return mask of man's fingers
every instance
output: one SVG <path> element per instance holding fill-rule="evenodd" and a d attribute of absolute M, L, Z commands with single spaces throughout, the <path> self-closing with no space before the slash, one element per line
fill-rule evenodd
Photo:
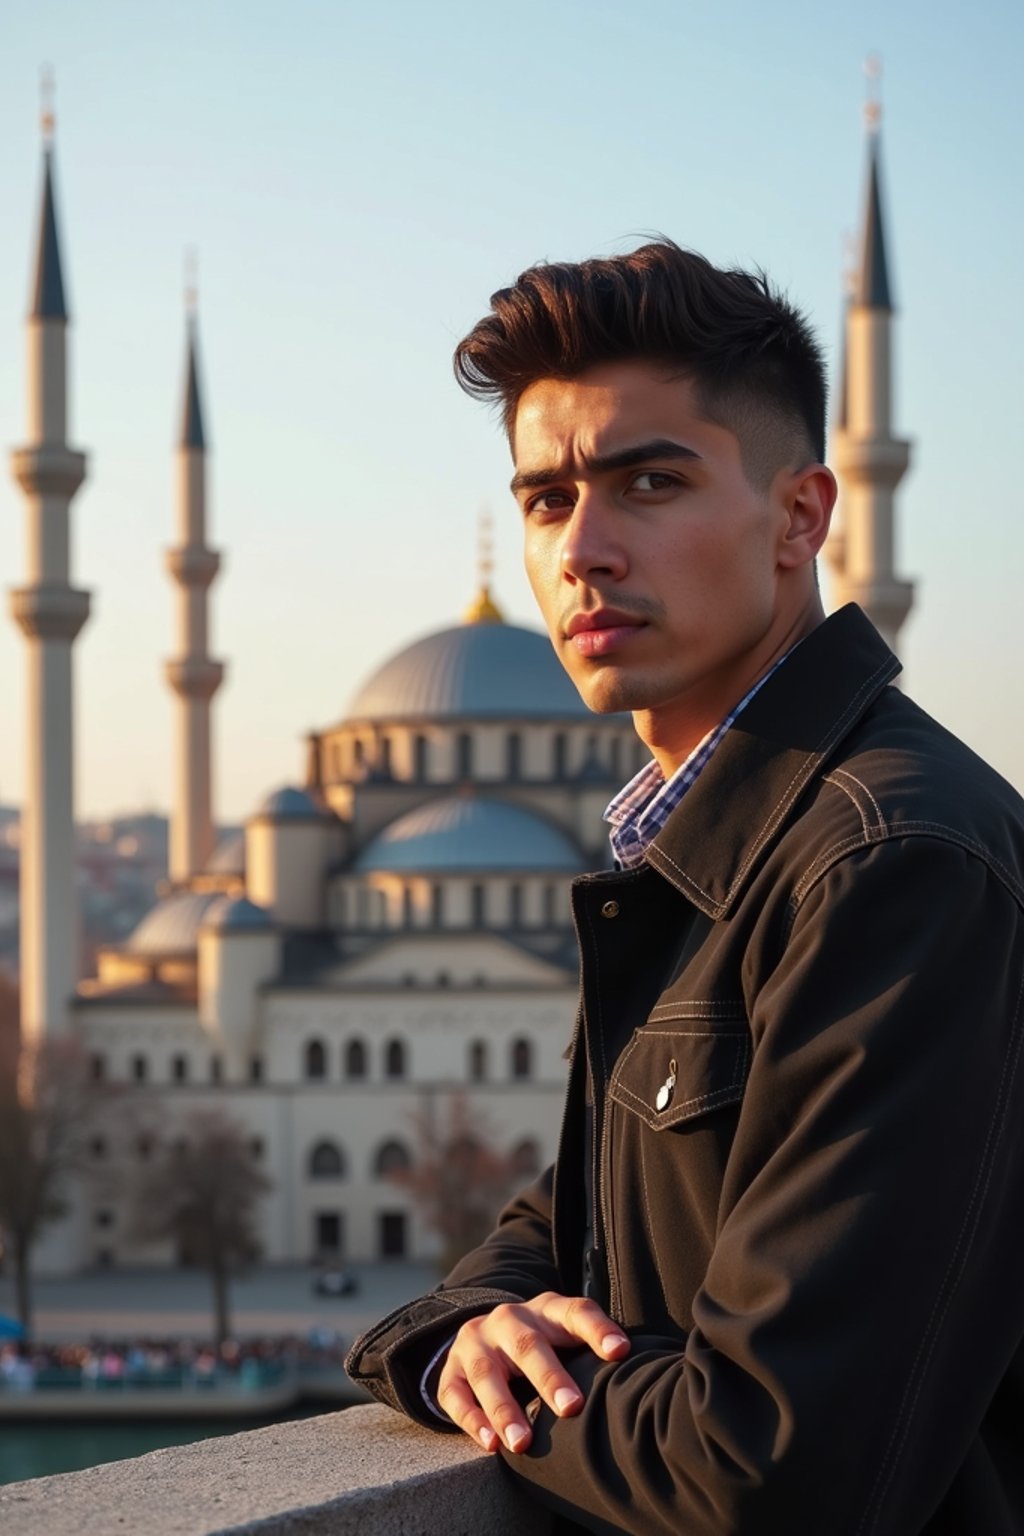
<path fill-rule="evenodd" d="M 503 1352 L 512 1370 L 528 1379 L 537 1389 L 548 1406 L 559 1416 L 572 1414 L 582 1407 L 583 1395 L 571 1376 L 562 1365 L 544 1334 L 536 1327 L 525 1325 L 515 1330 L 510 1339 L 502 1340 Z"/>
<path fill-rule="evenodd" d="M 464 1378 L 454 1376 L 446 1381 L 443 1376 L 437 1393 L 438 1402 L 455 1424 L 490 1453 L 496 1450 L 499 1442 L 497 1433 L 491 1425 Z"/>
<path fill-rule="evenodd" d="M 451 1352 L 440 1382 L 438 1396 L 440 1404 L 451 1417 L 455 1417 L 448 1400 L 449 1394 L 458 1407 L 464 1405 L 468 1396 L 475 1399 L 482 1413 L 482 1423 L 477 1421 L 471 1408 L 462 1407 L 464 1416 L 469 1416 L 474 1429 L 469 1431 L 483 1444 L 478 1431 L 484 1422 L 498 1433 L 506 1446 L 515 1452 L 524 1450 L 532 1435 L 523 1412 L 509 1390 L 507 1370 L 490 1352 L 478 1348 L 464 1357 L 458 1350 L 458 1340 Z"/>
<path fill-rule="evenodd" d="M 584 1297 L 565 1297 L 552 1293 L 549 1299 L 545 1298 L 545 1316 L 556 1322 L 574 1339 L 586 1344 L 604 1359 L 618 1359 L 629 1351 L 629 1340 L 622 1330 L 594 1300 Z"/>

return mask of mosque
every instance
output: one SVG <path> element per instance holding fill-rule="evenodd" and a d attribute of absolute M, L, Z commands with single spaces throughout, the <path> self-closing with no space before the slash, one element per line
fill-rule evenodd
<path fill-rule="evenodd" d="M 77 983 L 72 777 L 72 646 L 89 613 L 89 594 L 70 585 L 69 506 L 86 473 L 85 455 L 66 443 L 66 306 L 54 195 L 52 121 L 46 131 L 41 209 L 28 337 L 28 441 L 11 458 L 27 506 L 28 581 L 11 595 L 11 613 L 24 634 L 28 675 L 21 883 L 22 1032 L 25 1039 L 78 1039 L 96 1080 L 133 1087 L 90 1141 L 97 1172 L 139 1164 L 197 1108 L 221 1107 L 240 1123 L 273 1188 L 262 1209 L 263 1252 L 270 1262 L 432 1256 L 438 1244 L 411 1196 L 392 1176 L 417 1159 L 416 1123 L 442 1122 L 456 1099 L 468 1106 L 524 1180 L 553 1157 L 577 987 L 568 880 L 609 862 L 602 810 L 646 756 L 627 716 L 591 716 L 540 633 L 505 622 L 485 580 L 460 622 L 407 644 L 366 679 L 341 719 L 309 735 L 302 782 L 273 790 L 236 835 L 215 846 L 211 798 L 211 712 L 224 667 L 208 653 L 208 604 L 220 557 L 207 543 L 205 438 L 194 306 L 188 316 L 184 402 L 177 453 L 179 541 L 166 557 L 176 594 L 178 654 L 165 665 L 176 714 L 177 755 L 168 888 L 125 942 L 100 951 L 96 977 Z M 828 549 L 837 600 L 859 602 L 893 646 L 914 594 L 894 570 L 894 491 L 909 462 L 909 445 L 892 435 L 890 343 L 893 313 L 879 186 L 878 115 L 872 115 L 860 258 L 848 295 L 834 461 L 842 483 L 842 522 Z M 39 1245 L 38 1268 L 55 1272 L 111 1263 L 174 1262 L 172 1252 L 133 1247 L 123 1199 L 101 1179 L 82 1179 L 72 1213 Z"/>

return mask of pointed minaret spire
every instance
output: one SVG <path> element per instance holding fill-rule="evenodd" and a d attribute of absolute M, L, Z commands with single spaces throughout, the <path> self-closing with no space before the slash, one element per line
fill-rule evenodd
<path fill-rule="evenodd" d="M 210 702 L 223 681 L 224 667 L 208 655 L 208 590 L 220 567 L 220 555 L 206 545 L 206 444 L 200 404 L 196 278 L 194 257 L 189 256 L 186 268 L 186 364 L 182 425 L 177 448 L 179 495 L 179 544 L 167 552 L 167 568 L 178 589 L 178 631 L 180 654 L 165 665 L 166 678 L 177 696 L 177 768 L 170 843 L 170 878 L 176 884 L 186 884 L 202 870 L 213 850 L 211 742 Z"/>
<path fill-rule="evenodd" d="M 53 185 L 53 141 L 55 132 L 54 83 L 52 71 L 47 67 L 42 73 L 41 85 L 42 103 L 41 123 L 44 149 L 44 180 L 40 216 L 31 318 L 68 320 L 60 256 Z"/>
<path fill-rule="evenodd" d="M 21 921 L 22 1037 L 30 1046 L 71 1031 L 71 1005 L 79 970 L 73 802 L 73 692 L 72 645 L 90 613 L 89 593 L 71 586 L 69 578 L 70 502 L 85 478 L 86 457 L 67 443 L 67 320 L 54 198 L 52 78 L 47 72 L 43 82 L 43 182 L 32 303 L 27 323 L 27 444 L 12 454 L 12 471 L 27 501 L 28 583 L 11 594 L 11 613 L 25 637 L 28 666 L 26 741 L 27 763 L 22 823 L 20 917 Z"/>
<path fill-rule="evenodd" d="M 910 443 L 896 437 L 892 429 L 892 343 L 893 307 L 879 184 L 879 132 L 881 110 L 876 87 L 882 66 L 875 56 L 865 64 L 870 87 L 866 113 L 868 137 L 867 187 L 859 247 L 860 259 L 853 277 L 846 313 L 839 417 L 834 437 L 834 458 L 841 488 L 843 525 L 830 552 L 837 602 L 857 601 L 893 649 L 913 601 L 913 585 L 895 576 L 895 491 L 910 462 Z"/>
<path fill-rule="evenodd" d="M 186 276 L 185 299 L 187 323 L 187 353 L 185 398 L 179 447 L 183 449 L 191 448 L 205 450 L 206 446 L 203 428 L 198 377 L 197 354 L 197 323 L 198 301 L 197 268 L 195 253 L 190 251 L 186 258 Z"/>

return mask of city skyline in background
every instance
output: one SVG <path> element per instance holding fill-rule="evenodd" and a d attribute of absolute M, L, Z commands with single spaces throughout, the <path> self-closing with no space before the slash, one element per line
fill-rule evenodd
<path fill-rule="evenodd" d="M 744 3 L 742 26 L 701 5 L 681 17 L 659 0 L 633 6 L 524 3 L 511 21 L 461 3 L 383 6 L 373 15 L 305 0 L 284 16 L 262 3 L 247 9 L 246 30 L 189 2 L 176 10 L 173 24 L 104 0 L 85 15 L 71 4 L 46 4 L 10 22 L 0 98 L 6 236 L 0 255 L 0 433 L 5 449 L 24 442 L 24 324 L 40 191 L 39 65 L 56 68 L 58 213 L 72 321 L 70 441 L 90 454 L 89 478 L 72 507 L 74 584 L 94 591 L 94 614 L 76 647 L 76 810 L 80 819 L 171 802 L 172 706 L 161 664 L 174 650 L 173 595 L 161 554 L 175 540 L 172 454 L 184 388 L 183 250 L 199 249 L 200 360 L 211 460 L 210 541 L 226 558 L 211 595 L 213 652 L 228 662 L 228 679 L 214 706 L 215 817 L 237 821 L 277 783 L 303 778 L 303 732 L 339 717 L 365 674 L 416 635 L 456 622 L 475 585 L 476 522 L 482 504 L 495 512 L 498 598 L 510 619 L 537 626 L 520 562 L 506 451 L 495 422 L 451 383 L 450 350 L 500 285 L 531 261 L 623 249 L 657 229 L 723 263 L 760 264 L 809 312 L 835 366 L 842 298 L 842 234 L 855 232 L 864 190 L 863 55 L 883 54 L 882 186 L 898 312 L 895 428 L 914 441 L 912 468 L 898 495 L 898 568 L 919 585 L 903 648 L 909 692 L 1020 785 L 1024 780 L 1024 727 L 1007 705 L 1019 664 L 1016 599 L 1024 564 L 1020 489 L 1004 458 L 1018 425 L 1024 321 L 1009 304 L 1022 233 L 1014 88 L 1024 23 L 1008 5 L 992 4 L 967 24 L 912 3 L 894 17 L 874 3 L 824 21 L 809 5 L 786 3 L 768 17 Z M 14 624 L 0 621 L 0 687 L 9 726 L 0 739 L 0 800 L 21 799 L 24 652 Z M 0 573 L 7 589 L 24 579 L 23 500 L 6 471 L 0 479 Z"/>

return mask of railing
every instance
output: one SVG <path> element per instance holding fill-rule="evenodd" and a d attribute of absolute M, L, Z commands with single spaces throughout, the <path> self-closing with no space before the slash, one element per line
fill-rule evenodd
<path fill-rule="evenodd" d="M 259 1530 L 260 1536 L 438 1536 L 549 1536 L 549 1517 L 527 1500 L 498 1459 L 484 1455 L 463 1435 L 441 1435 L 419 1428 L 382 1407 L 361 1407 L 155 1453 L 78 1472 L 0 1487 L 0 1527 L 6 1536 L 109 1536 L 110 1531 L 145 1532 L 147 1536 L 239 1536 Z"/>

